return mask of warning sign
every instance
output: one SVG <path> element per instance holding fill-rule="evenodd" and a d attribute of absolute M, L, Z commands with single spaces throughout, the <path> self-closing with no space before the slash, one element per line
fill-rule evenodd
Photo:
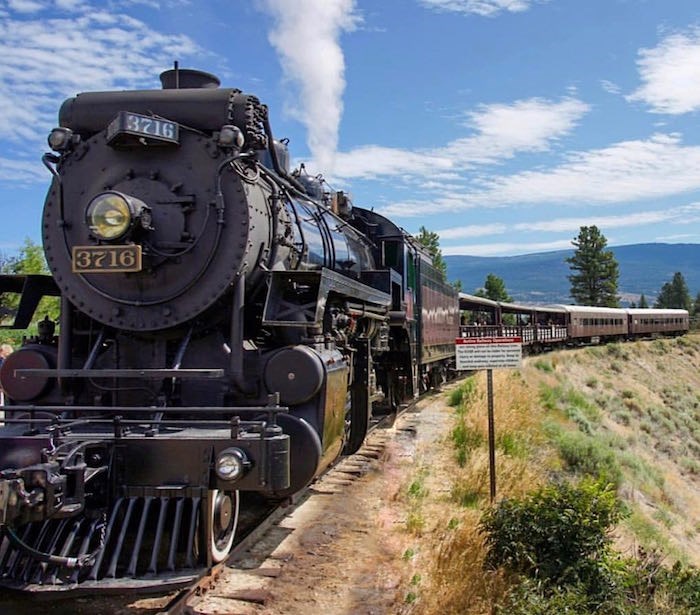
<path fill-rule="evenodd" d="M 486 337 L 482 338 L 459 338 L 455 339 L 456 353 L 456 370 L 473 370 L 503 368 L 519 368 L 522 364 L 522 339 L 518 337 Z"/>

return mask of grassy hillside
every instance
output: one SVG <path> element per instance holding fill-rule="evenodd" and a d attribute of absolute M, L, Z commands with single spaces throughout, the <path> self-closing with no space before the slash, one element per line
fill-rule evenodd
<path fill-rule="evenodd" d="M 495 543 L 484 529 L 484 513 L 495 510 L 489 503 L 485 373 L 480 373 L 447 391 L 452 408 L 452 427 L 442 449 L 416 468 L 411 483 L 405 486 L 406 531 L 416 537 L 415 553 L 409 553 L 415 572 L 415 589 L 407 598 L 406 612 L 428 614 L 506 612 L 510 615 L 557 612 L 583 613 L 594 612 L 675 614 L 700 612 L 700 574 L 694 566 L 700 565 L 700 335 L 568 350 L 526 359 L 522 371 L 494 371 L 497 445 L 498 519 L 504 519 L 503 503 L 512 502 L 512 509 L 521 512 L 552 497 L 564 508 L 540 508 L 535 522 L 559 524 L 567 537 L 569 528 L 584 526 L 589 533 L 601 527 L 603 540 L 589 552 L 598 584 L 591 599 L 591 577 L 577 571 L 577 584 L 544 581 L 540 563 L 535 566 L 534 581 L 522 572 L 531 564 L 515 566 L 517 551 L 529 538 L 523 527 L 508 527 L 509 550 L 497 566 L 486 545 Z M 543 534 L 545 543 L 556 541 L 546 530 Z M 564 562 L 552 566 L 561 573 Z"/>

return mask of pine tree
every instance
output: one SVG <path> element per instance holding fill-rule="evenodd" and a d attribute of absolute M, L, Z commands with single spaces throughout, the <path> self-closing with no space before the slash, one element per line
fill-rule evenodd
<path fill-rule="evenodd" d="M 441 252 L 439 245 L 439 235 L 433 231 L 429 231 L 422 225 L 419 230 L 419 234 L 415 237 L 423 246 L 427 248 L 431 255 L 433 265 L 441 275 L 443 281 L 446 281 L 447 275 L 447 267 Z"/>
<path fill-rule="evenodd" d="M 659 308 L 676 309 L 684 309 L 690 311 L 692 306 L 692 302 L 687 284 L 681 272 L 676 272 L 673 277 L 672 281 L 668 282 L 663 285 L 655 303 L 655 307 Z"/>
<path fill-rule="evenodd" d="M 509 302 L 513 301 L 512 297 L 507 292 L 504 280 L 494 274 L 489 273 L 486 278 L 483 288 L 479 289 L 475 294 L 477 296 L 486 298 L 494 301 Z"/>
<path fill-rule="evenodd" d="M 579 235 L 572 242 L 576 249 L 573 256 L 565 259 L 574 273 L 568 276 L 571 286 L 570 294 L 576 303 L 582 305 L 609 307 L 619 307 L 619 299 L 617 292 L 618 287 L 619 267 L 612 251 L 606 250 L 607 240 L 595 225 L 590 227 L 584 226 L 580 227 Z"/>
<path fill-rule="evenodd" d="M 643 293 L 640 295 L 639 304 L 638 308 L 648 309 L 649 307 L 648 303 L 644 294 Z"/>

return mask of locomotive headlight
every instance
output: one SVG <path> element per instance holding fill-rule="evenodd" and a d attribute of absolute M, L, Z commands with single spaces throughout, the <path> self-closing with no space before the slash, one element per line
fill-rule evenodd
<path fill-rule="evenodd" d="M 99 195 L 92 200 L 87 208 L 86 217 L 87 224 L 93 234 L 98 238 L 106 241 L 120 239 L 132 228 L 134 221 L 138 220 L 143 217 L 146 224 L 145 228 L 150 228 L 150 209 L 140 200 L 118 192 L 106 192 Z"/>
<path fill-rule="evenodd" d="M 222 451 L 217 457 L 215 465 L 215 471 L 217 475 L 221 480 L 230 481 L 234 481 L 238 479 L 243 475 L 245 468 L 250 465 L 243 451 L 237 448 L 230 448 Z"/>
<path fill-rule="evenodd" d="M 54 151 L 61 152 L 67 149 L 73 142 L 73 131 L 68 128 L 58 127 L 51 131 L 48 137 L 48 146 Z"/>

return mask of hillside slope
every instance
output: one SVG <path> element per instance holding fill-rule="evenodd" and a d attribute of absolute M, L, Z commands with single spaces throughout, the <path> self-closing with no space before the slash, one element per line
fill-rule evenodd
<path fill-rule="evenodd" d="M 619 530 L 621 544 L 628 547 L 637 544 L 661 550 L 672 560 L 680 559 L 700 566 L 700 339 L 697 335 L 679 338 L 609 345 L 578 350 L 557 352 L 542 358 L 529 359 L 523 373 L 525 380 L 538 385 L 543 398 L 555 397 L 554 405 L 576 424 L 577 430 L 598 443 L 602 453 L 609 452 L 622 474 L 620 496 L 629 503 L 632 513 Z M 588 405 L 584 404 L 572 391 L 579 392 Z"/>
<path fill-rule="evenodd" d="M 497 498 L 521 498 L 549 482 L 589 475 L 609 479 L 628 512 L 614 530 L 615 547 L 623 558 L 646 558 L 650 552 L 659 553 L 664 564 L 700 565 L 700 335 L 564 350 L 526 358 L 522 370 L 494 370 L 497 486 Z M 414 614 L 487 613 L 503 596 L 509 581 L 499 572 L 486 572 L 484 538 L 479 526 L 483 512 L 489 509 L 489 488 L 486 380 L 484 371 L 446 391 L 454 406 L 439 450 L 424 448 L 403 488 L 407 532 L 414 539 L 408 576 L 415 582 L 402 612 Z M 669 596 L 659 591 L 654 613 L 678 614 Z"/>

